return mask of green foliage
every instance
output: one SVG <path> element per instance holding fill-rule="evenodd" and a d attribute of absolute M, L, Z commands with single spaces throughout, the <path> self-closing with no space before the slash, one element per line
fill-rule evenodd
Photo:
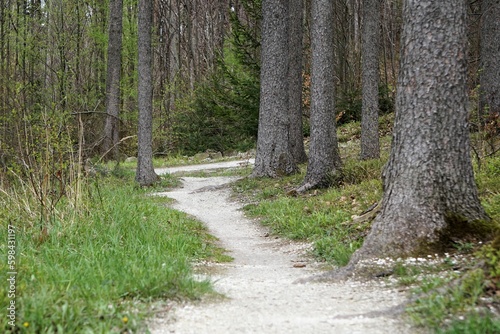
<path fill-rule="evenodd" d="M 257 78 L 241 73 L 223 70 L 223 74 L 214 74 L 209 81 L 202 84 L 196 89 L 193 99 L 188 108 L 177 114 L 177 121 L 175 131 L 182 139 L 178 142 L 178 147 L 183 153 L 192 154 L 210 149 L 223 152 L 235 149 L 243 151 L 253 147 L 257 133 L 259 100 L 259 86 Z"/>
<path fill-rule="evenodd" d="M 177 137 L 175 145 L 177 149 L 184 153 L 191 154 L 211 149 L 223 152 L 234 149 L 244 151 L 254 146 L 257 134 L 259 105 L 260 84 L 259 77 L 260 67 L 259 58 L 260 36 L 259 28 L 260 16 L 260 1 L 244 1 L 243 5 L 250 21 L 243 22 L 234 11 L 230 13 L 231 30 L 225 41 L 224 48 L 219 58 L 215 69 L 203 82 L 199 83 L 192 94 L 186 97 L 186 101 L 179 101 L 175 115 L 174 126 L 173 130 Z"/>
<path fill-rule="evenodd" d="M 231 26 L 229 41 L 233 51 L 235 63 L 239 64 L 254 75 L 259 76 L 260 72 L 260 60 L 259 56 L 260 42 L 260 24 L 262 17 L 262 0 L 255 0 L 251 1 L 245 0 L 241 2 L 248 19 L 245 24 L 236 12 L 231 12 L 229 17 Z"/>
<path fill-rule="evenodd" d="M 473 314 L 463 320 L 456 320 L 452 321 L 450 325 L 445 329 L 437 329 L 436 333 L 443 334 L 465 334 L 463 333 L 472 334 L 493 334 L 500 333 L 500 321 L 490 316 L 485 316 L 477 314 Z"/>
<path fill-rule="evenodd" d="M 423 295 L 414 302 L 408 309 L 410 317 L 418 324 L 427 326 L 436 329 L 442 329 L 447 327 L 446 324 L 449 318 L 452 318 L 458 314 L 468 315 L 474 318 L 477 314 L 474 308 L 479 301 L 484 289 L 484 273 L 482 269 L 475 269 L 469 271 L 461 277 L 455 280 L 452 284 L 444 285 L 442 280 L 433 280 L 423 284 L 421 288 Z"/>
<path fill-rule="evenodd" d="M 332 236 L 330 237 L 325 237 L 321 238 L 314 243 L 314 249 L 313 254 L 319 258 L 328 261 L 332 262 L 338 266 L 343 266 L 347 265 L 349 261 L 351 256 L 357 249 L 361 247 L 362 243 L 360 239 L 347 243 L 349 239 L 344 236 L 341 239 L 337 236 Z"/>
<path fill-rule="evenodd" d="M 344 92 L 339 91 L 336 102 L 337 118 L 338 125 L 346 124 L 355 121 L 361 121 L 362 109 L 362 100 L 361 89 L 356 90 L 352 90 Z M 386 115 L 394 112 L 394 103 L 393 99 L 389 93 L 392 89 L 383 85 L 379 85 L 379 115 Z"/>
<path fill-rule="evenodd" d="M 198 222 L 163 205 L 165 199 L 149 196 L 145 191 L 135 187 L 133 179 L 126 174 L 120 174 L 120 179 L 110 176 L 104 179 L 97 177 L 87 184 L 82 184 L 82 200 L 78 209 L 63 199 L 56 206 L 57 213 L 46 228 L 41 230 L 34 223 L 36 216 L 18 214 L 28 211 L 25 207 L 36 206 L 34 199 L 23 195 L 15 188 L 3 190 L 0 194 L 0 220 L 2 224 L 0 234 L 1 240 L 7 240 L 7 223 L 16 226 L 17 282 L 16 300 L 18 328 L 28 333 L 63 332 L 73 333 L 88 332 L 113 332 L 136 331 L 144 326 L 144 318 L 148 315 L 147 302 L 155 299 L 184 298 L 197 298 L 211 289 L 208 282 L 194 280 L 189 263 L 193 260 L 210 258 L 223 259 L 222 251 L 212 245 L 214 240 L 206 234 L 205 228 Z M 4 285 L 0 289 L 0 304 L 4 310 L 9 300 Z M 0 319 L 0 328 L 7 330 L 7 317 Z M 7 272 L 6 262 L 2 261 L 0 270 Z M 5 254 L 6 246 L 3 242 L 1 247 Z"/>
<path fill-rule="evenodd" d="M 354 121 L 361 121 L 362 98 L 360 89 L 355 91 L 348 91 L 339 96 L 337 93 L 336 107 L 337 115 L 337 121 L 339 125 L 348 123 Z"/>
<path fill-rule="evenodd" d="M 498 289 L 500 289 L 500 248 L 492 246 L 494 244 L 489 244 L 482 247 L 477 253 L 478 258 L 484 260 L 486 264 L 487 268 L 487 272 L 489 276 L 497 281 Z"/>

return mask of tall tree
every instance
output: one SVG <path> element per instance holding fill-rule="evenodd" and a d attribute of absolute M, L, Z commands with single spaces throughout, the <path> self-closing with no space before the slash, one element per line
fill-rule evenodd
<path fill-rule="evenodd" d="M 122 0 L 110 0 L 110 15 L 109 24 L 107 72 L 106 87 L 106 111 L 107 115 L 105 123 L 103 145 L 102 149 L 104 154 L 112 152 L 111 156 L 115 159 L 119 158 L 119 152 L 118 148 L 119 138 L 120 93 L 121 66 L 122 32 L 123 4 Z"/>
<path fill-rule="evenodd" d="M 290 0 L 289 25 L 289 53 L 290 57 L 289 72 L 289 103 L 290 125 L 290 142 L 292 155 L 297 163 L 303 163 L 307 161 L 307 156 L 305 152 L 302 125 L 302 75 L 303 33 L 303 16 L 304 11 L 303 0 Z"/>
<path fill-rule="evenodd" d="M 500 22 L 500 1 L 496 0 L 483 0 L 482 5 L 482 10 L 481 47 L 480 97 L 480 107 L 483 117 L 487 117 L 496 113 L 500 113 Z"/>
<path fill-rule="evenodd" d="M 153 13 L 151 0 L 139 0 L 138 5 L 138 73 L 139 77 L 138 82 L 138 107 L 139 111 L 138 128 L 138 159 L 136 175 L 136 181 L 142 186 L 148 186 L 153 184 L 158 178 L 154 170 L 152 159 L 153 155 L 152 150 L 152 106 L 153 94 L 152 71 L 152 45 L 151 41 L 152 29 L 152 18 Z"/>
<path fill-rule="evenodd" d="M 360 158 L 364 160 L 369 159 L 378 158 L 380 154 L 380 149 L 378 132 L 379 94 L 378 90 L 379 82 L 379 61 L 380 27 L 380 10 L 381 0 L 365 0 L 363 3 L 363 18 L 362 41 L 362 104 L 361 127 L 361 151 Z"/>
<path fill-rule="evenodd" d="M 372 228 L 363 245 L 354 255 L 348 268 L 352 268 L 359 259 L 385 256 L 400 257 L 441 250 L 449 243 L 451 237 L 461 237 L 474 232 L 474 222 L 488 219 L 479 201 L 470 156 L 467 104 L 468 100 L 466 83 L 467 71 L 466 5 L 464 0 L 405 0 L 403 10 L 402 57 L 397 89 L 396 110 L 392 147 L 389 161 L 384 171 L 384 194 L 380 212 L 372 224 Z"/>
<path fill-rule="evenodd" d="M 252 177 L 277 177 L 281 175 L 291 174 L 297 172 L 297 166 L 291 152 L 289 140 L 289 131 L 290 123 L 288 109 L 288 68 L 289 62 L 288 51 L 288 34 L 289 0 L 263 0 L 262 5 L 263 20 L 262 25 L 261 78 L 259 120 L 256 159 Z"/>
<path fill-rule="evenodd" d="M 302 185 L 296 191 L 302 192 L 312 188 L 327 186 L 337 177 L 340 172 L 341 164 L 336 133 L 335 118 L 335 103 L 334 99 L 335 91 L 333 35 L 333 1 L 313 0 L 311 12 L 311 50 L 312 54 L 311 67 L 311 109 L 310 122 L 311 132 L 310 139 L 309 162 L 305 179 Z"/>

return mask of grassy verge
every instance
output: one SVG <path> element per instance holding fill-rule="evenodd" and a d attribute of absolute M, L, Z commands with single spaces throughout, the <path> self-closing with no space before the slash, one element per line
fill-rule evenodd
<path fill-rule="evenodd" d="M 16 326 L 11 332 L 42 333 L 95 333 L 112 333 L 135 332 L 144 326 L 144 320 L 147 316 L 149 302 L 161 299 L 193 299 L 211 291 L 210 282 L 193 280 L 190 262 L 197 259 L 219 259 L 223 252 L 213 245 L 214 241 L 200 223 L 164 206 L 164 199 L 150 196 L 145 191 L 135 187 L 130 173 L 121 171 L 118 178 L 113 176 L 92 180 L 82 188 L 80 208 L 75 208 L 71 201 L 60 201 L 50 222 L 38 222 L 33 211 L 37 204 L 28 192 L 23 194 L 20 187 L 3 191 L 0 198 L 1 240 L 5 241 L 14 234 L 16 263 L 16 282 L 15 298 L 11 298 L 6 280 L 0 287 L 0 308 L 6 312 L 10 302 L 14 299 L 16 308 Z M 7 332 L 11 330 L 6 313 L 0 317 L 0 328 Z M 3 274 L 12 271 L 3 258 L 0 270 Z M 1 242 L 3 253 L 7 253 L 6 242 Z M 162 181 L 166 184 L 176 183 L 172 178 Z M 13 231 L 8 231 L 8 225 L 14 226 Z"/>

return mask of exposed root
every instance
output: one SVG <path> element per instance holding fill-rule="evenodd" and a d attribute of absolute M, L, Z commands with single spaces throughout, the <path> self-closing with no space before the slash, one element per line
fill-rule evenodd
<path fill-rule="evenodd" d="M 296 195 L 302 194 L 310 190 L 323 187 L 321 182 L 313 182 L 315 183 L 309 182 L 305 182 L 299 187 L 287 193 L 293 196 L 298 196 Z"/>
<path fill-rule="evenodd" d="M 381 209 L 381 201 L 377 202 L 379 203 L 376 203 L 366 210 L 359 216 L 357 216 L 353 217 L 352 222 L 357 224 L 362 223 L 368 221 L 370 221 L 375 218 L 375 217 Z"/>

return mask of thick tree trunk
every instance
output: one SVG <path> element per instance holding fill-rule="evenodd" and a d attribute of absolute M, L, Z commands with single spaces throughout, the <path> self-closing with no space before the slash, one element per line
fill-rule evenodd
<path fill-rule="evenodd" d="M 467 70 L 466 49 L 466 9 L 464 0 L 419 1 L 405 0 L 403 12 L 402 56 L 396 103 L 396 115 L 390 159 L 384 173 L 384 195 L 380 213 L 374 220 L 371 231 L 361 249 L 357 251 L 351 260 L 350 267 L 361 259 L 377 257 L 403 257 L 442 250 L 452 236 L 457 237 L 474 231 L 472 222 L 488 219 L 479 201 L 470 157 L 466 81 Z"/>
<path fill-rule="evenodd" d="M 361 152 L 360 157 L 362 160 L 379 158 L 380 152 L 378 129 L 378 117 L 379 107 L 378 103 L 379 95 L 378 89 L 379 81 L 379 58 L 380 24 L 380 10 L 381 0 L 365 0 L 363 4 L 363 16 L 362 47 L 362 109 L 361 132 Z"/>
<path fill-rule="evenodd" d="M 261 79 L 259 121 L 256 162 L 252 177 L 275 177 L 295 173 L 298 169 L 290 149 L 289 132 L 290 123 L 288 109 L 288 67 L 289 63 L 288 50 L 288 0 L 263 0 L 262 8 L 263 18 L 262 24 Z"/>
<path fill-rule="evenodd" d="M 122 0 L 112 0 L 110 3 L 110 15 L 109 28 L 108 51 L 107 69 L 106 90 L 106 109 L 107 115 L 104 130 L 104 136 L 102 148 L 103 154 L 111 152 L 110 156 L 114 159 L 119 159 L 119 150 L 118 150 L 119 136 L 120 93 L 121 67 L 122 31 L 122 27 L 123 7 Z"/>
<path fill-rule="evenodd" d="M 311 73 L 311 114 L 310 118 L 311 134 L 310 139 L 309 162 L 305 179 L 302 185 L 296 191 L 301 192 L 314 188 L 328 186 L 338 177 L 341 161 L 338 149 L 335 121 L 335 105 L 334 98 L 335 92 L 333 38 L 333 3 L 329 1 L 312 0 L 311 49 L 312 54 Z"/>
<path fill-rule="evenodd" d="M 496 0 L 483 0 L 482 7 L 481 51 L 480 94 L 480 107 L 483 117 L 485 118 L 496 113 L 500 113 L 500 1 Z"/>
<path fill-rule="evenodd" d="M 289 36 L 289 53 L 290 57 L 289 72 L 289 103 L 290 125 L 290 139 L 291 151 L 296 163 L 303 163 L 307 161 L 307 156 L 305 152 L 302 124 L 302 67 L 303 41 L 303 0 L 290 0 L 289 27 L 290 27 Z"/>
<path fill-rule="evenodd" d="M 152 17 L 152 1 L 148 0 L 139 0 L 138 21 L 138 72 L 139 76 L 138 85 L 138 107 L 139 111 L 138 128 L 138 159 L 136 175 L 136 181 L 142 186 L 148 186 L 153 184 L 158 178 L 154 170 L 152 160 L 152 99 L 153 95 L 152 76 L 152 60 L 151 39 Z"/>

